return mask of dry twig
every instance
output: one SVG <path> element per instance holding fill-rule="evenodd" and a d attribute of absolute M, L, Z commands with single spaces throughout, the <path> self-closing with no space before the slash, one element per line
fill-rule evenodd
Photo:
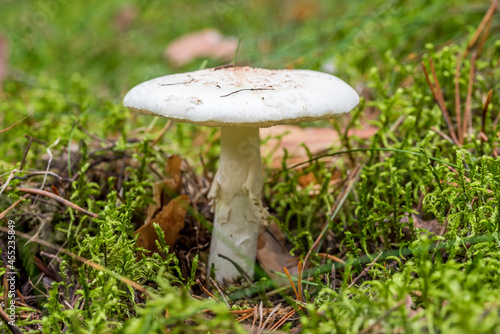
<path fill-rule="evenodd" d="M 45 196 L 53 199 L 73 209 L 83 213 L 93 218 L 97 218 L 99 216 L 96 214 L 88 211 L 65 199 L 57 195 L 44 190 L 37 189 L 33 188 L 15 188 L 9 187 L 5 190 L 11 191 L 15 189 L 15 190 L 31 194 L 35 194 Z"/>
<path fill-rule="evenodd" d="M 436 101 L 441 110 L 449 131 L 454 143 L 458 146 L 459 142 L 454 130 L 454 128 L 444 100 L 443 94 L 437 77 L 434 65 L 432 58 L 429 58 L 429 62 L 432 75 L 433 76 L 434 84 L 430 80 L 429 74 L 425 65 L 423 62 L 421 63 L 425 76 L 427 82 Z"/>
<path fill-rule="evenodd" d="M 327 258 L 335 262 L 340 263 L 344 265 L 345 265 L 345 262 L 341 259 L 335 256 L 325 253 L 317 253 L 316 255 L 323 258 Z"/>
<path fill-rule="evenodd" d="M 0 134 L 1 134 L 10 130 L 22 122 L 28 117 L 31 115 L 26 115 L 26 116 L 17 122 L 6 128 L 2 130 L 0 130 Z"/>
<path fill-rule="evenodd" d="M 0 317 L 6 324 L 11 331 L 15 334 L 22 334 L 24 333 L 19 327 L 14 324 L 9 323 L 12 321 L 7 313 L 0 307 Z"/>
<path fill-rule="evenodd" d="M 25 195 L 15 202 L 10 206 L 2 212 L 0 214 L 0 220 L 4 218 L 10 210 L 11 210 L 15 207 L 23 200 L 27 198 L 31 194 L 27 194 Z"/>
<path fill-rule="evenodd" d="M 495 11 L 499 4 L 499 0 L 494 0 L 482 20 L 475 33 L 469 42 L 466 50 L 464 53 L 463 58 L 465 58 L 475 45 L 479 37 L 483 32 L 488 23 L 492 18 Z"/>
<path fill-rule="evenodd" d="M 372 267 L 377 261 L 381 256 L 383 253 L 382 251 L 370 264 L 370 265 L 363 269 L 363 271 L 346 287 L 348 288 L 352 287 L 358 280 L 367 274 Z"/>
<path fill-rule="evenodd" d="M 470 71 L 468 86 L 466 101 L 464 115 L 462 131 L 464 135 L 468 132 L 472 132 L 472 118 L 471 107 L 472 91 L 475 72 L 476 52 L 473 52 L 472 55 Z"/>

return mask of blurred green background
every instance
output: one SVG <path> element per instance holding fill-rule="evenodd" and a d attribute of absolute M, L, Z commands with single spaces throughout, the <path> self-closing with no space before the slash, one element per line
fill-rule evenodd
<path fill-rule="evenodd" d="M 175 1 L 120 1 L 116 0 L 98 1 L 41 0 L 37 1 L 15 0 L 2 0 L 0 14 L 0 33 L 9 40 L 9 66 L 14 78 L 25 82 L 42 75 L 63 83 L 79 77 L 89 82 L 91 89 L 100 95 L 109 95 L 118 100 L 132 85 L 149 78 L 175 72 L 193 70 L 200 67 L 202 60 L 194 61 L 181 68 L 173 68 L 162 56 L 165 48 L 171 41 L 187 33 L 206 28 L 216 28 L 228 36 L 237 36 L 240 40 L 240 51 L 237 57 L 237 64 L 271 68 L 291 67 L 317 69 L 333 59 L 339 75 L 349 82 L 361 81 L 369 68 L 375 65 L 384 68 L 384 53 L 391 52 L 399 59 L 421 51 L 427 41 L 438 45 L 464 38 L 475 29 L 489 6 L 489 1 L 458 0 L 453 2 L 440 0 L 392 1 L 257 0 Z M 223 64 L 220 60 L 209 59 L 206 66 L 211 67 Z"/>

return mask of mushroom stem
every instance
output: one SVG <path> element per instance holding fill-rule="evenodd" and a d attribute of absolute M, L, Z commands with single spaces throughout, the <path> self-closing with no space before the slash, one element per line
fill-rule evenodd
<path fill-rule="evenodd" d="M 262 165 L 260 153 L 259 127 L 221 127 L 221 148 L 219 168 L 215 176 L 209 196 L 215 208 L 215 215 L 210 250 L 208 271 L 214 265 L 216 269 L 215 278 L 221 283 L 223 279 L 232 280 L 241 274 L 232 263 L 218 255 L 221 254 L 235 262 L 249 275 L 253 276 L 257 247 L 257 243 L 259 228 L 267 212 L 262 206 L 261 199 L 263 184 Z"/>

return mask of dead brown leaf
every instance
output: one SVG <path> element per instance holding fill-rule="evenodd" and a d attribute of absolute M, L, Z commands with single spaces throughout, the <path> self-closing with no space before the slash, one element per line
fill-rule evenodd
<path fill-rule="evenodd" d="M 205 29 L 181 37 L 173 41 L 166 49 L 164 54 L 165 58 L 171 62 L 175 66 L 179 67 L 184 65 L 197 58 L 203 57 L 207 57 L 226 60 L 230 60 L 234 55 L 236 51 L 238 43 L 238 39 L 235 37 L 226 37 L 221 34 L 215 29 Z"/>
<path fill-rule="evenodd" d="M 189 197 L 186 195 L 182 195 L 173 199 L 154 216 L 149 223 L 140 227 L 135 233 L 139 235 L 137 239 L 137 246 L 148 250 L 153 253 L 158 252 L 158 248 L 156 244 L 158 237 L 154 228 L 153 223 L 157 223 L 161 228 L 165 235 L 165 241 L 168 246 L 173 247 L 178 240 L 180 231 L 185 227 L 185 221 L 186 211 L 189 201 Z M 140 253 L 138 257 L 142 257 Z"/>
<path fill-rule="evenodd" d="M 309 172 L 309 173 L 301 175 L 298 179 L 298 183 L 302 188 L 306 188 L 308 185 L 312 184 L 316 184 L 318 181 L 314 174 L 311 172 Z"/>
<path fill-rule="evenodd" d="M 176 155 L 174 155 L 168 158 L 165 170 L 168 178 L 153 185 L 153 198 L 154 202 L 148 206 L 145 224 L 148 224 L 156 213 L 168 203 L 174 195 L 179 194 L 182 186 L 182 174 L 181 167 L 183 159 Z"/>
<path fill-rule="evenodd" d="M 282 272 L 284 267 L 286 267 L 290 274 L 297 274 L 298 272 L 297 261 L 285 247 L 285 236 L 279 227 L 274 223 L 263 233 L 259 235 L 257 250 L 257 259 L 260 265 L 269 276 L 274 279 L 283 279 L 283 278 L 274 274 L 273 272 Z"/>

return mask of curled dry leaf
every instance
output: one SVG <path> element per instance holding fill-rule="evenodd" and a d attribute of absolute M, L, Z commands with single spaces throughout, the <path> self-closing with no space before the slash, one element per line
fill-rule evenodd
<path fill-rule="evenodd" d="M 175 66 L 182 66 L 197 58 L 204 57 L 209 57 L 218 59 L 229 60 L 233 57 L 237 49 L 238 41 L 236 37 L 225 37 L 216 30 L 214 29 L 206 29 L 200 31 L 185 35 L 173 41 L 166 49 L 164 54 L 165 58 L 171 62 Z"/>
<path fill-rule="evenodd" d="M 182 172 L 181 167 L 183 159 L 178 156 L 174 155 L 168 158 L 165 171 L 168 176 L 165 180 L 158 182 L 153 185 L 153 193 L 154 203 L 150 204 L 147 211 L 147 217 L 144 225 L 139 228 L 135 233 L 140 235 L 137 240 L 137 245 L 152 252 L 159 252 L 156 245 L 157 235 L 153 223 L 158 223 L 165 235 L 165 241 L 168 246 L 173 247 L 178 240 L 180 231 L 184 228 L 185 222 L 186 209 L 189 202 L 189 197 L 185 195 L 177 196 L 180 192 L 182 183 Z"/>
<path fill-rule="evenodd" d="M 178 240 L 180 231 L 185 227 L 185 221 L 186 211 L 189 201 L 189 197 L 186 195 L 182 195 L 173 199 L 154 216 L 149 223 L 144 225 L 138 229 L 135 233 L 139 235 L 137 239 L 137 246 L 148 250 L 153 253 L 158 252 L 156 241 L 158 237 L 153 225 L 153 223 L 157 223 L 161 228 L 165 235 L 165 241 L 168 246 L 173 247 Z"/>
<path fill-rule="evenodd" d="M 286 267 L 291 275 L 298 273 L 297 261 L 285 247 L 285 236 L 279 227 L 273 222 L 267 230 L 260 234 L 258 240 L 257 259 L 260 265 L 269 276 L 274 279 L 284 279 L 280 276 L 276 276 L 273 272 L 282 272 L 284 267 Z"/>
<path fill-rule="evenodd" d="M 182 174 L 181 167 L 183 159 L 176 155 L 174 155 L 168 158 L 165 171 L 168 176 L 168 178 L 159 182 L 156 182 L 153 186 L 153 196 L 154 202 L 148 206 L 145 224 L 148 224 L 156 213 L 162 208 L 175 196 L 180 193 Z"/>

